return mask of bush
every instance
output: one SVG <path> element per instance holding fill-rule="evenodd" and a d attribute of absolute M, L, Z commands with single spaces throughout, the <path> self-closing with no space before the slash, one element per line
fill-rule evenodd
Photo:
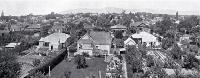
<path fill-rule="evenodd" d="M 33 59 L 33 64 L 35 67 L 39 65 L 41 61 L 39 59 L 35 59 L 34 61 Z"/>
<path fill-rule="evenodd" d="M 64 73 L 64 77 L 66 78 L 70 78 L 71 72 L 72 71 L 65 71 Z"/>
<path fill-rule="evenodd" d="M 85 57 L 89 57 L 89 54 L 84 52 L 83 53 L 84 58 Z"/>
<path fill-rule="evenodd" d="M 86 60 L 84 56 L 82 55 L 77 55 L 76 57 L 75 55 L 75 59 L 74 63 L 78 65 L 77 66 L 78 69 L 85 68 L 87 67 L 86 62 Z"/>

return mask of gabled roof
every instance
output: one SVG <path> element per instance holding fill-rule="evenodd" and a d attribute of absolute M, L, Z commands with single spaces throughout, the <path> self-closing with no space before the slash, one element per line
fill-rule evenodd
<path fill-rule="evenodd" d="M 65 43 L 66 41 L 70 36 L 70 35 L 63 33 L 54 33 L 44 38 L 42 38 L 38 41 L 50 42 L 52 44 Z"/>
<path fill-rule="evenodd" d="M 108 32 L 96 32 L 92 31 L 91 33 L 90 31 L 90 36 L 91 36 L 95 43 L 96 44 L 111 44 L 111 42 L 112 38 L 110 33 Z"/>
<path fill-rule="evenodd" d="M 118 24 L 110 27 L 112 28 L 110 29 L 126 29 L 128 27 Z"/>
<path fill-rule="evenodd" d="M 152 42 L 150 41 L 156 42 L 157 40 L 157 38 L 153 35 L 149 33 L 143 31 L 143 32 L 136 33 L 130 36 L 133 38 L 142 38 L 142 41 L 145 42 L 150 42 L 148 41 Z"/>
<path fill-rule="evenodd" d="M 99 32 L 93 31 L 86 33 L 82 38 L 78 40 L 79 43 L 92 43 L 101 45 L 102 43 L 102 45 L 107 44 L 111 44 L 112 38 L 110 33 L 109 32 L 105 32 L 101 31 L 102 32 L 97 31 Z M 88 39 L 83 39 L 83 37 L 84 37 L 87 36 L 90 38 Z"/>
<path fill-rule="evenodd" d="M 114 38 L 112 42 L 118 46 L 123 46 L 124 45 L 124 41 L 122 39 L 118 39 Z"/>

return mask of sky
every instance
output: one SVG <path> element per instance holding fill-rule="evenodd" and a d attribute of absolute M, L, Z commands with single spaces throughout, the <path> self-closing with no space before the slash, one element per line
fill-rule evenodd
<path fill-rule="evenodd" d="M 168 10 L 187 11 L 196 11 L 200 12 L 200 0 L 0 0 L 0 11 L 4 10 L 5 15 L 26 15 L 32 13 L 35 15 L 42 14 L 48 14 L 51 12 L 59 13 L 60 12 L 69 10 L 73 9 L 84 8 L 93 8 L 91 9 L 99 8 L 112 7 L 128 9 L 149 9 Z"/>

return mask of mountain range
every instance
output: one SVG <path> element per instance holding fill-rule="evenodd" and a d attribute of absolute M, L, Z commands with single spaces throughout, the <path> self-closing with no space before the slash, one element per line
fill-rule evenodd
<path fill-rule="evenodd" d="M 72 14 L 79 13 L 122 13 L 124 10 L 126 13 L 133 12 L 131 13 L 140 12 L 144 12 L 156 14 L 166 14 L 175 15 L 177 11 L 177 10 L 162 9 L 133 9 L 135 8 L 131 9 L 116 8 L 114 7 L 108 7 L 104 8 L 100 8 L 94 9 L 85 8 L 73 9 L 65 11 L 60 12 L 60 14 L 69 14 L 74 13 Z M 179 15 L 199 15 L 199 11 L 178 11 L 179 13 Z"/>

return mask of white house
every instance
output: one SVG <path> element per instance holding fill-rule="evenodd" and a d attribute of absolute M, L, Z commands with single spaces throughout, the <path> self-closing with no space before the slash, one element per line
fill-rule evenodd
<path fill-rule="evenodd" d="M 5 48 L 14 48 L 22 43 L 10 43 L 6 45 Z"/>
<path fill-rule="evenodd" d="M 138 33 L 133 34 L 126 40 L 124 42 L 125 45 L 135 45 L 139 43 L 143 44 L 144 43 L 148 44 L 146 46 L 160 45 L 159 44 L 159 43 L 157 39 L 158 38 L 153 35 L 147 32 L 143 31 Z"/>
<path fill-rule="evenodd" d="M 39 48 L 48 48 L 50 50 L 58 50 L 66 47 L 67 41 L 67 40 L 70 36 L 70 35 L 63 33 L 54 33 L 46 37 L 40 39 L 39 42 Z"/>

